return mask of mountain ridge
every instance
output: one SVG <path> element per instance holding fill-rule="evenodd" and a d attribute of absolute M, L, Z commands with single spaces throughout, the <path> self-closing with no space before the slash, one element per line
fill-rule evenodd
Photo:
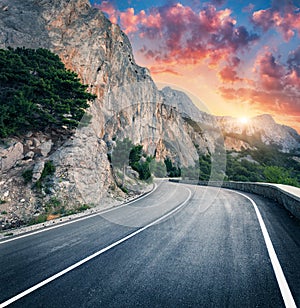
<path fill-rule="evenodd" d="M 260 134 L 260 141 L 267 145 L 275 145 L 279 147 L 281 151 L 287 153 L 300 150 L 300 137 L 296 130 L 288 126 L 276 123 L 273 117 L 269 114 L 263 114 L 247 119 L 247 123 L 242 123 L 240 119 L 229 116 L 214 116 L 198 109 L 194 104 L 187 94 L 181 91 L 171 89 L 170 87 L 166 87 L 161 90 L 165 98 L 166 104 L 176 107 L 182 115 L 189 117 L 203 125 L 212 126 L 218 125 L 224 136 L 225 140 L 225 147 L 227 144 L 226 139 L 231 134 L 235 134 L 235 139 L 238 139 L 239 134 L 242 139 L 244 134 L 249 137 Z M 226 150 L 232 149 L 229 145 Z M 238 144 L 238 140 L 234 141 Z M 235 146 L 234 149 L 239 148 Z"/>

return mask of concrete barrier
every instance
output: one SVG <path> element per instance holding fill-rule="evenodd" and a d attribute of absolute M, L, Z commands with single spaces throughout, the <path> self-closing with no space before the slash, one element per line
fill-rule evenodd
<path fill-rule="evenodd" d="M 223 181 L 225 182 L 217 181 L 211 181 L 209 182 L 200 182 L 197 184 L 208 186 L 220 187 L 252 193 L 271 199 L 282 205 L 294 216 L 298 219 L 300 219 L 300 188 L 295 187 L 287 185 L 279 184 L 263 183 L 243 182 L 239 182 Z M 178 182 L 189 182 L 184 180 Z"/>
<path fill-rule="evenodd" d="M 267 198 L 271 199 L 282 205 L 294 216 L 300 219 L 300 188 L 295 187 L 287 185 L 266 183 L 258 183 L 236 182 L 223 182 L 221 187 L 248 192 L 260 195 Z M 209 183 L 210 186 L 214 186 L 213 183 Z M 220 186 L 219 184 L 215 186 Z"/>

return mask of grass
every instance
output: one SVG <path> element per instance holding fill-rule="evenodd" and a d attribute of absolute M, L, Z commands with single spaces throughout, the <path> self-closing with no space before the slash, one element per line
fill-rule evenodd
<path fill-rule="evenodd" d="M 47 220 L 48 215 L 46 214 L 40 214 L 40 215 L 29 220 L 28 223 L 29 226 L 41 223 L 48 221 Z"/>
<path fill-rule="evenodd" d="M 39 215 L 39 216 L 35 217 L 28 221 L 28 225 L 32 225 L 42 223 L 47 221 L 50 220 L 58 218 L 72 215 L 80 213 L 85 211 L 86 210 L 91 208 L 91 206 L 87 204 L 83 204 L 73 209 L 66 209 L 62 201 L 56 198 L 51 198 L 45 205 L 45 213 Z"/>

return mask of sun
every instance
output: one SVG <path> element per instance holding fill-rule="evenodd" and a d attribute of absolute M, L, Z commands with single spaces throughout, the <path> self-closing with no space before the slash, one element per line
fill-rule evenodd
<path fill-rule="evenodd" d="M 249 122 L 249 118 L 247 117 L 242 117 L 238 119 L 241 124 L 247 124 Z"/>

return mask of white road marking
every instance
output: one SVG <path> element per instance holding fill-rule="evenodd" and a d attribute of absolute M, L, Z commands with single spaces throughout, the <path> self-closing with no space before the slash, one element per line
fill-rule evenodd
<path fill-rule="evenodd" d="M 170 216 L 179 210 L 191 199 L 192 193 L 190 189 L 186 188 L 189 192 L 189 195 L 187 199 L 177 207 L 168 213 L 159 218 L 147 225 L 139 229 L 125 237 L 119 240 L 104 248 L 80 261 L 52 276 L 17 295 L 2 303 L 0 305 L 1 308 L 5 307 L 11 304 L 25 296 L 42 287 L 56 279 L 62 276 L 76 268 L 89 261 L 93 259 L 107 251 L 124 242 L 142 232 Z"/>
<path fill-rule="evenodd" d="M 244 194 L 233 190 L 229 190 L 235 193 L 241 195 L 249 200 L 252 204 L 254 208 L 261 228 L 265 242 L 275 275 L 282 295 L 286 308 L 297 308 L 296 304 L 292 295 L 281 266 L 277 256 L 265 224 L 258 208 L 255 202 L 251 198 Z"/>
<path fill-rule="evenodd" d="M 123 207 L 127 206 L 140 200 L 148 196 L 154 192 L 157 188 L 159 186 L 155 182 L 154 186 L 154 189 L 142 196 L 126 203 L 122 205 L 111 208 L 107 210 L 103 211 L 80 218 L 65 222 L 60 223 L 56 225 L 48 227 L 45 227 L 45 229 L 40 229 L 36 231 L 30 232 L 32 231 L 28 231 L 29 233 L 11 238 L 6 240 L 0 241 L 0 245 L 6 243 L 37 234 L 51 230 L 65 226 L 71 224 L 88 219 L 93 217 L 102 215 L 112 211 L 117 210 Z"/>

